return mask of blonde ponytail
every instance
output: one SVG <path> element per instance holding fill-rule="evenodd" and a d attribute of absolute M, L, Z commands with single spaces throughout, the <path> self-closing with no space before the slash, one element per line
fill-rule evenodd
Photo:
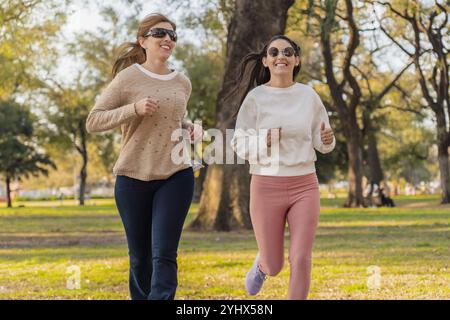
<path fill-rule="evenodd" d="M 113 79 L 117 74 L 117 73 L 135 63 L 143 64 L 146 60 L 146 54 L 145 49 L 141 47 L 139 43 L 135 42 L 126 42 L 118 47 L 115 62 L 113 66 L 112 73 Z"/>

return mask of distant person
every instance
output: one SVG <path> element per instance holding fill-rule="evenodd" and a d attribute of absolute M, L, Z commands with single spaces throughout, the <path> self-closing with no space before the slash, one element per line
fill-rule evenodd
<path fill-rule="evenodd" d="M 394 202 L 390 197 L 385 195 L 384 193 L 384 189 L 382 188 L 380 188 L 379 195 L 380 193 L 380 198 L 381 206 L 394 207 L 395 207 L 395 203 Z"/>
<path fill-rule="evenodd" d="M 251 183 L 250 188 L 250 215 L 259 251 L 249 272 L 246 277 L 246 289 L 250 295 L 255 295 L 260 291 L 267 276 L 275 276 L 281 271 L 284 261 L 284 236 L 286 220 L 289 226 L 290 242 L 289 254 L 290 274 L 288 299 L 307 299 L 310 283 L 312 249 L 320 211 L 320 196 L 318 180 L 315 167 L 316 155 L 314 149 L 324 153 L 330 153 L 334 148 L 336 143 L 333 132 L 330 127 L 327 112 L 319 96 L 312 87 L 294 81 L 300 70 L 300 47 L 286 36 L 278 35 L 271 39 L 260 52 L 250 53 L 242 61 L 235 92 L 240 88 L 244 88 L 237 117 L 235 132 L 230 144 L 239 157 L 250 160 L 254 149 L 262 160 L 270 149 L 279 149 L 279 163 L 275 170 L 258 162 L 250 162 Z"/>
<path fill-rule="evenodd" d="M 372 183 L 372 189 L 370 197 L 371 201 L 371 205 L 374 206 L 378 207 L 382 205 L 380 195 L 380 189 L 378 183 Z"/>

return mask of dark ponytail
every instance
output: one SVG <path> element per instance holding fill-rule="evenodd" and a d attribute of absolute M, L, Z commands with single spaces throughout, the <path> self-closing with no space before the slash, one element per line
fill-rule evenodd
<path fill-rule="evenodd" d="M 273 41 L 280 39 L 286 40 L 294 48 L 296 56 L 300 56 L 301 50 L 299 46 L 294 41 L 283 35 L 276 35 L 269 40 L 264 46 L 260 52 L 253 52 L 246 55 L 241 62 L 238 68 L 238 75 L 235 81 L 235 85 L 231 90 L 228 95 L 225 96 L 224 100 L 228 100 L 232 95 L 238 94 L 240 98 L 236 100 L 240 103 L 239 104 L 233 118 L 236 118 L 241 105 L 249 91 L 258 86 L 268 82 L 270 79 L 270 72 L 268 68 L 263 66 L 262 59 L 263 57 L 267 56 L 267 52 L 268 48 Z M 293 81 L 300 71 L 302 65 L 300 64 L 294 67 L 293 74 Z"/>

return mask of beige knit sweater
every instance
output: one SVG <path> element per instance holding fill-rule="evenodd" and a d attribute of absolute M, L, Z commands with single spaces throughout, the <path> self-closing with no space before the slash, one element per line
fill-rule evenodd
<path fill-rule="evenodd" d="M 118 73 L 98 98 L 87 119 L 86 126 L 88 132 L 93 133 L 110 130 L 120 126 L 122 134 L 122 140 L 120 154 L 113 170 L 114 175 L 123 175 L 145 181 L 165 179 L 180 170 L 190 167 L 190 163 L 175 164 L 171 157 L 172 150 L 179 141 L 171 141 L 171 135 L 174 130 L 181 128 L 187 114 L 186 107 L 191 91 L 191 84 L 189 79 L 181 73 L 175 71 L 166 75 L 161 75 L 150 72 L 138 64 L 134 64 Z M 149 96 L 159 99 L 159 107 L 151 116 L 138 116 L 135 111 L 134 103 Z"/>

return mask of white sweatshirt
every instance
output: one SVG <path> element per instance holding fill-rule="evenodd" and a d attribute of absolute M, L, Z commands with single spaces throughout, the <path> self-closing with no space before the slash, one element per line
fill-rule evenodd
<path fill-rule="evenodd" d="M 235 131 L 231 143 L 232 148 L 240 158 L 248 160 L 250 164 L 250 173 L 258 175 L 287 176 L 305 175 L 316 171 L 314 163 L 317 159 L 314 148 L 324 154 L 330 152 L 334 149 L 336 142 L 334 136 L 331 144 L 325 146 L 321 140 L 320 131 L 321 122 L 325 122 L 325 128 L 330 128 L 327 112 L 318 94 L 309 86 L 300 83 L 296 83 L 288 88 L 279 88 L 260 85 L 249 92 L 242 103 L 237 119 Z M 272 143 L 271 147 L 267 148 L 267 129 L 281 127 L 281 138 L 279 143 Z"/>

